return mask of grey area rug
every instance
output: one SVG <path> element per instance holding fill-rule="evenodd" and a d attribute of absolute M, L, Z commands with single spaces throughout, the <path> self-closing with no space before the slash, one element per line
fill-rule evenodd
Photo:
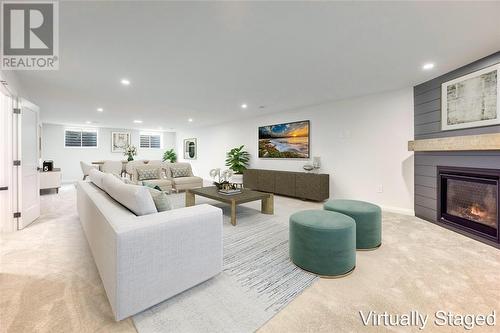
<path fill-rule="evenodd" d="M 224 209 L 224 261 L 223 272 L 216 277 L 186 291 L 133 317 L 134 323 L 139 333 L 174 332 L 254 332 L 303 291 L 312 284 L 317 277 L 299 269 L 290 262 L 288 254 L 288 227 L 277 215 L 271 216 L 262 214 L 257 210 L 244 206 L 238 207 L 238 225 L 234 228 L 228 221 L 229 210 L 225 205 L 213 204 Z M 174 206 L 181 207 L 183 197 L 172 195 Z"/>

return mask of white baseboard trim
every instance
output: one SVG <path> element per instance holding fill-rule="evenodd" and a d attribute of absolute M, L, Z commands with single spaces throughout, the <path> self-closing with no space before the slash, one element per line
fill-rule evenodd
<path fill-rule="evenodd" d="M 415 213 L 413 209 L 408 209 L 397 207 L 385 206 L 381 206 L 381 209 L 384 211 L 406 215 L 415 216 Z"/>

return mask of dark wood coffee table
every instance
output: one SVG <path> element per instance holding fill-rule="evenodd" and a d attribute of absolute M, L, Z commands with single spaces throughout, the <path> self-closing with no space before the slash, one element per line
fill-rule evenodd
<path fill-rule="evenodd" d="M 236 224 L 236 205 L 253 201 L 261 200 L 261 212 L 264 214 L 274 214 L 274 198 L 273 194 L 246 189 L 242 189 L 242 193 L 230 195 L 225 195 L 218 192 L 216 187 L 203 187 L 205 188 L 190 189 L 186 190 L 185 203 L 186 207 L 195 205 L 195 195 L 197 195 L 232 205 L 231 206 L 231 223 L 234 227 Z"/>

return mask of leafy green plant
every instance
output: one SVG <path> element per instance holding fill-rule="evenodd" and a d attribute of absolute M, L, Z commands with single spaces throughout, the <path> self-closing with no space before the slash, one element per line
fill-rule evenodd
<path fill-rule="evenodd" d="M 246 151 L 243 150 L 244 146 L 243 144 L 242 146 L 231 149 L 226 155 L 226 165 L 237 174 L 241 174 L 245 170 L 246 170 L 249 164 L 250 154 Z"/>
<path fill-rule="evenodd" d="M 163 161 L 168 161 L 172 163 L 175 163 L 177 159 L 176 153 L 175 153 L 174 149 L 170 149 L 166 151 L 165 152 L 163 156 Z"/>

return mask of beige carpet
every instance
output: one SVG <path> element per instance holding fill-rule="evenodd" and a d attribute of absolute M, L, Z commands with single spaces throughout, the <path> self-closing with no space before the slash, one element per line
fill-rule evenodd
<path fill-rule="evenodd" d="M 500 312 L 500 251 L 413 217 L 385 213 L 383 225 L 383 246 L 375 252 L 357 252 L 357 267 L 353 274 L 341 279 L 320 279 L 266 324 L 259 332 L 385 332 L 384 328 L 363 327 L 359 314 L 359 310 L 398 313 L 415 310 L 432 315 L 439 309 L 465 314 Z M 67 186 L 57 195 L 42 195 L 42 217 L 33 225 L 22 231 L 2 236 L 0 247 L 0 332 L 136 332 L 130 319 L 117 323 L 112 318 L 111 311 L 76 214 L 74 187 Z M 276 215 L 283 216 L 282 223 L 287 223 L 286 217 L 289 212 L 309 208 L 320 208 L 319 204 L 281 197 L 275 197 Z M 426 332 L 455 332 L 463 330 L 436 327 L 428 324 Z M 399 327 L 392 330 L 406 332 L 419 330 Z M 474 331 L 495 332 L 499 327 Z M 249 207 L 259 208 L 256 203 L 249 203 Z"/>
<path fill-rule="evenodd" d="M 0 311 L 1 315 L 0 330 L 6 332 L 136 332 L 131 319 L 116 323 L 113 318 L 111 310 L 76 213 L 76 193 L 72 185 L 60 189 L 59 195 L 51 194 L 42 196 L 42 216 L 33 224 L 24 230 L 11 234 L 2 235 L 0 250 L 1 261 L 0 276 Z"/>
<path fill-rule="evenodd" d="M 358 251 L 356 270 L 350 275 L 340 279 L 321 279 L 293 301 L 261 329 L 259 333 L 282 332 L 423 332 L 415 327 L 394 327 L 391 331 L 382 327 L 364 327 L 358 311 L 368 312 L 372 310 L 381 313 L 403 314 L 415 310 L 433 317 L 436 311 L 442 310 L 460 314 L 487 314 L 497 310 L 497 327 L 476 328 L 471 332 L 500 332 L 500 251 L 491 247 L 465 237 L 414 217 L 388 213 L 384 213 L 383 222 L 383 245 L 377 251 Z M 431 323 L 430 318 L 424 332 L 468 332 L 458 327 L 439 327 Z"/>

